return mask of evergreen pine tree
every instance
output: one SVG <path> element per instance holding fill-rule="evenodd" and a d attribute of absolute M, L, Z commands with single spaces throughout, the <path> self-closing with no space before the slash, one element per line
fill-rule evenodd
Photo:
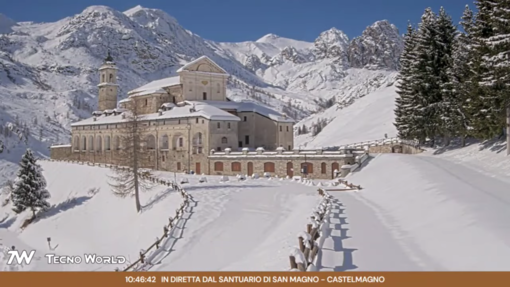
<path fill-rule="evenodd" d="M 403 139 L 412 139 L 412 130 L 413 126 L 412 119 L 412 114 L 418 111 L 413 106 L 413 98 L 415 94 L 415 89 L 413 77 L 415 73 L 416 62 L 414 56 L 414 50 L 416 46 L 416 31 L 409 22 L 408 24 L 407 29 L 404 39 L 404 49 L 400 59 L 400 70 L 397 79 L 397 85 L 396 83 L 398 97 L 396 99 L 395 118 L 395 122 L 394 124 L 398 132 L 398 136 Z"/>
<path fill-rule="evenodd" d="M 469 54 L 472 46 L 471 31 L 474 19 L 472 11 L 467 4 L 460 21 L 460 23 L 465 33 L 460 33 L 455 39 L 452 58 L 452 64 L 447 71 L 450 84 L 447 90 L 450 94 L 452 117 L 455 133 L 454 135 L 460 136 L 462 140 L 462 146 L 465 146 L 465 140 L 469 127 L 469 119 L 465 110 L 465 104 L 470 92 L 469 86 L 470 84 L 471 72 L 469 66 Z"/>
<path fill-rule="evenodd" d="M 510 80 L 510 9 L 510 0 L 500 0 L 498 1 L 492 1 L 487 5 L 492 5 L 492 9 L 490 14 L 490 21 L 494 35 L 484 39 L 485 45 L 488 47 L 487 52 L 482 59 L 482 64 L 485 68 L 485 72 L 481 84 L 490 90 L 491 108 L 488 110 L 494 123 L 494 129 L 495 135 L 499 134 L 503 134 L 507 113 L 507 108 L 509 104 Z M 510 109 L 507 114 L 510 118 Z M 508 147 L 510 153 L 510 141 Z"/>
<path fill-rule="evenodd" d="M 431 141 L 433 146 L 435 138 L 440 132 L 440 115 L 438 103 L 441 101 L 440 56 L 438 53 L 440 50 L 439 46 L 442 45 L 438 41 L 438 32 L 436 14 L 428 7 L 422 16 L 416 36 L 416 44 L 415 55 L 417 60 L 414 78 L 414 82 L 416 87 L 416 91 L 413 97 L 414 107 L 416 110 L 413 114 L 413 131 L 414 137 L 422 142 L 428 137 Z"/>
<path fill-rule="evenodd" d="M 462 115 L 459 108 L 460 104 L 449 73 L 453 66 L 453 56 L 454 44 L 457 33 L 457 29 L 451 18 L 441 6 L 436 23 L 437 29 L 436 42 L 440 45 L 437 45 L 437 69 L 439 85 L 439 92 L 437 112 L 439 115 L 439 126 L 440 134 L 444 137 L 446 145 L 449 145 L 451 136 L 457 136 Z"/>
<path fill-rule="evenodd" d="M 46 181 L 43 175 L 40 167 L 37 163 L 31 150 L 27 149 L 21 160 L 20 165 L 11 195 L 12 202 L 14 206 L 13 211 L 20 213 L 29 208 L 32 212 L 34 218 L 36 215 L 36 211 L 40 209 L 44 210 L 50 207 L 50 204 L 46 200 L 51 197 L 49 193 L 46 189 Z"/>
<path fill-rule="evenodd" d="M 501 133 L 501 121 L 498 117 L 499 113 L 495 114 L 493 109 L 497 108 L 497 96 L 490 86 L 485 82 L 488 78 L 490 66 L 483 59 L 490 56 L 491 51 L 486 42 L 494 36 L 493 17 L 493 2 L 485 0 L 476 0 L 475 4 L 478 10 L 475 16 L 475 20 L 470 30 L 472 43 L 472 47 L 469 51 L 469 64 L 471 76 L 469 83 L 469 87 L 470 93 L 465 103 L 465 109 L 469 119 L 470 127 L 469 134 L 477 139 L 489 139 Z"/>

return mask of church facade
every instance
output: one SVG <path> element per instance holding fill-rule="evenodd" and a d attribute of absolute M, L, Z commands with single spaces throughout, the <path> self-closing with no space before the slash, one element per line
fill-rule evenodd
<path fill-rule="evenodd" d="M 71 124 L 71 145 L 51 146 L 51 158 L 59 160 L 71 160 L 118 164 L 126 118 L 125 112 L 136 110 L 143 131 L 144 167 L 158 170 L 180 172 L 193 171 L 198 174 L 245 174 L 269 172 L 284 175 L 294 174 L 294 167 L 302 166 L 303 156 L 300 151 L 294 152 L 293 131 L 294 120 L 274 110 L 250 101 L 232 101 L 227 98 L 227 80 L 230 74 L 206 56 L 200 57 L 177 70 L 177 76 L 156 80 L 129 92 L 126 99 L 118 101 L 117 67 L 109 54 L 99 71 L 98 111 L 94 112 L 92 117 Z M 322 170 L 319 177 L 331 178 L 334 169 L 347 162 L 355 161 L 353 157 L 344 152 L 327 156 L 317 150 L 315 154 L 304 155 L 306 170 L 316 159 Z M 286 166 L 280 171 L 276 171 L 275 166 Z M 220 159 L 224 157 L 225 165 Z"/>

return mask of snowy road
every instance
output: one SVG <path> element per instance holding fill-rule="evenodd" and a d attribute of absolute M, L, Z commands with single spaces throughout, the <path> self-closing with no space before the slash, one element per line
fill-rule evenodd
<path fill-rule="evenodd" d="M 210 183 L 203 186 L 191 186 L 186 189 L 198 202 L 198 206 L 194 208 L 189 220 L 185 223 L 182 235 L 171 247 L 171 252 L 158 256 L 153 262 L 161 262 L 153 267 L 150 271 L 218 271 L 222 270 L 239 271 L 285 270 L 289 268 L 288 263 L 289 250 L 297 244 L 297 234 L 305 229 L 308 216 L 313 208 L 317 205 L 320 199 L 316 192 L 316 188 L 292 182 L 276 180 L 258 179 L 239 183 L 216 184 Z"/>
<path fill-rule="evenodd" d="M 375 158 L 361 171 L 350 176 L 348 180 L 365 187 L 361 192 L 331 192 L 341 202 L 340 211 L 333 215 L 332 226 L 337 228 L 326 242 L 320 262 L 323 271 L 332 270 L 383 271 L 402 270 L 502 271 L 510 271 L 510 183 L 489 175 L 478 172 L 472 168 L 435 157 L 387 154 Z"/>

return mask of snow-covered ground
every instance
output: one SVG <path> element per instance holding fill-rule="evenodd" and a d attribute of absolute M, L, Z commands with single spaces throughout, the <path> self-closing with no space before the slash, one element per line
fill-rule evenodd
<path fill-rule="evenodd" d="M 333 215 L 332 225 L 335 229 L 325 246 L 331 247 L 322 250 L 321 260 L 321 270 L 394 271 L 471 271 L 497 271 L 510 270 L 510 220 L 510 180 L 479 172 L 466 164 L 426 154 L 417 156 L 393 154 L 382 154 L 372 159 L 367 166 L 347 178 L 350 182 L 361 185 L 364 189 L 358 192 L 330 192 L 342 203 L 340 211 Z"/>
<path fill-rule="evenodd" d="M 302 121 L 298 125 L 305 124 L 309 127 L 318 119 L 322 118 L 331 119 L 331 121 L 317 136 L 313 137 L 311 133 L 295 137 L 295 146 L 304 146 L 307 148 L 337 146 L 359 142 L 382 139 L 386 134 L 389 138 L 397 136 L 396 128 L 393 124 L 396 93 L 394 85 L 380 88 L 358 99 L 352 104 L 342 109 L 338 109 L 336 105 L 321 113 L 316 114 L 309 118 Z"/>
<path fill-rule="evenodd" d="M 185 222 L 181 235 L 169 248 L 170 252 L 161 252 L 155 255 L 154 262 L 162 262 L 153 266 L 153 270 L 284 270 L 288 268 L 288 250 L 296 244 L 297 234 L 305 229 L 308 215 L 320 199 L 314 187 L 287 180 L 250 179 L 240 182 L 233 177 L 230 182 L 220 182 L 219 176 L 208 176 L 208 183 L 198 183 L 200 176 L 188 176 L 190 183 L 183 186 L 194 197 L 198 204 Z M 126 256 L 132 261 L 136 260 L 139 251 L 151 245 L 163 232 L 163 227 L 181 203 L 181 196 L 177 193 L 160 186 L 142 195 L 143 213 L 136 214 L 134 198 L 117 198 L 109 191 L 109 169 L 84 165 L 42 161 L 42 165 L 48 184 L 48 189 L 52 195 L 51 203 L 56 205 L 40 220 L 21 231 L 19 227 L 30 214 L 24 213 L 16 217 L 10 210 L 10 205 L 0 207 L 0 236 L 6 246 L 15 245 L 17 249 L 32 247 L 40 251 L 35 255 L 41 257 L 45 252 L 71 256 L 93 253 L 100 255 Z M 29 270 L 82 270 L 111 271 L 120 266 L 110 265 L 54 265 L 38 264 Z M 4 256 L 0 263 L 0 269 L 7 269 Z M 173 174 L 159 173 L 160 177 L 174 178 Z M 51 237 L 51 245 L 47 241 L 47 237 Z M 179 180 L 183 175 L 176 175 Z"/>

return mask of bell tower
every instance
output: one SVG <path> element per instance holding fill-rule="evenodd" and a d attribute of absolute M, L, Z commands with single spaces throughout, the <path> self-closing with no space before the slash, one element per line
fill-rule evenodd
<path fill-rule="evenodd" d="M 99 87 L 98 106 L 98 111 L 111 110 L 117 108 L 118 85 L 117 82 L 117 68 L 108 50 L 108 54 L 103 63 L 99 69 L 100 79 Z"/>

